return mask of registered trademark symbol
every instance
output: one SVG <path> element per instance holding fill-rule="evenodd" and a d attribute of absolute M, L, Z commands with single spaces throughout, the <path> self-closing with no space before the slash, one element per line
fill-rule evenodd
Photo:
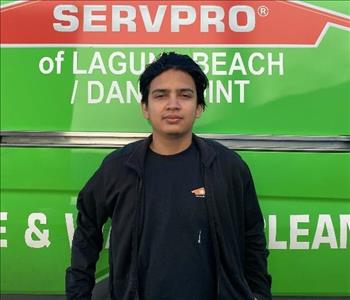
<path fill-rule="evenodd" d="M 262 17 L 264 17 L 268 16 L 269 12 L 269 10 L 267 6 L 263 5 L 259 7 L 258 8 L 258 15 Z"/>

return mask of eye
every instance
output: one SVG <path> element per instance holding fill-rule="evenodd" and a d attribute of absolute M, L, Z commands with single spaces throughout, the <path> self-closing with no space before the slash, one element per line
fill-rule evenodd
<path fill-rule="evenodd" d="M 164 98 L 165 94 L 161 93 L 158 93 L 154 95 L 154 97 L 155 99 L 159 99 Z"/>
<path fill-rule="evenodd" d="M 186 93 L 182 93 L 181 96 L 186 99 L 188 99 L 192 98 L 192 94 L 187 92 Z"/>

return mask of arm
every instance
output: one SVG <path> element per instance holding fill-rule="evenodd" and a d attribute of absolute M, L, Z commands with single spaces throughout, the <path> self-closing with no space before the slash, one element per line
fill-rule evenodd
<path fill-rule="evenodd" d="M 271 299 L 271 277 L 268 273 L 267 268 L 267 263 L 268 251 L 266 247 L 266 241 L 264 231 L 264 223 L 263 218 L 257 197 L 252 177 L 247 166 L 247 170 L 245 186 L 245 263 L 245 275 L 248 283 L 256 299 L 260 300 Z"/>
<path fill-rule="evenodd" d="M 88 182 L 79 194 L 77 202 L 78 215 L 77 218 L 77 224 L 72 243 L 72 248 L 71 265 L 66 272 L 66 291 L 67 299 L 91 299 L 92 290 L 95 284 L 95 275 L 96 263 L 99 257 L 99 252 L 101 251 L 103 242 L 102 227 L 106 221 L 108 216 L 103 202 L 104 198 L 104 184 L 101 172 L 99 169 Z"/>

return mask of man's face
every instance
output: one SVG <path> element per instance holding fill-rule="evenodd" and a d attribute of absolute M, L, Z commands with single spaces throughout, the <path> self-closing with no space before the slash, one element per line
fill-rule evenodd
<path fill-rule="evenodd" d="M 149 120 L 152 126 L 154 134 L 182 136 L 192 133 L 192 128 L 194 121 L 202 114 L 202 107 L 197 104 L 197 97 L 195 84 L 193 79 L 188 73 L 178 70 L 174 70 L 170 69 L 160 74 L 151 81 L 149 89 L 148 104 L 142 104 L 143 113 L 145 118 Z"/>

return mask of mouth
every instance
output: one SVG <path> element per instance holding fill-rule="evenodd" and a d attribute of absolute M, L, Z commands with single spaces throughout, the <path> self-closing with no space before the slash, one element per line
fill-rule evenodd
<path fill-rule="evenodd" d="M 178 115 L 167 115 L 162 118 L 169 123 L 173 123 L 171 124 L 178 123 L 181 119 L 182 121 L 182 117 Z"/>

